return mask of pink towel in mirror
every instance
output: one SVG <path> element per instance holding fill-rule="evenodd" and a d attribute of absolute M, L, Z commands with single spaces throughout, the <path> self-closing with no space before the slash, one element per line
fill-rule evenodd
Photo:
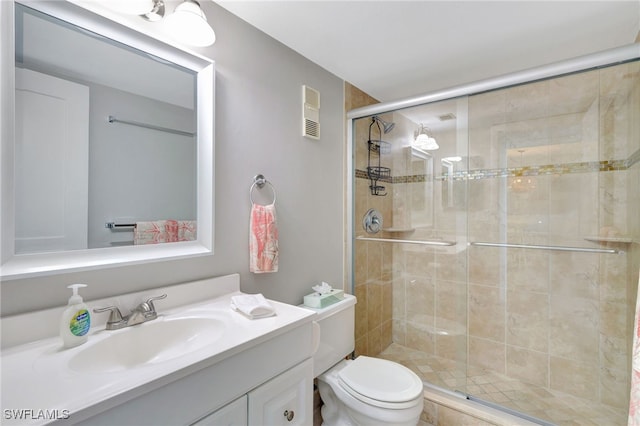
<path fill-rule="evenodd" d="M 196 239 L 196 221 L 170 220 L 147 221 L 137 222 L 134 231 L 134 245 L 153 244 L 186 241 L 192 241 Z"/>

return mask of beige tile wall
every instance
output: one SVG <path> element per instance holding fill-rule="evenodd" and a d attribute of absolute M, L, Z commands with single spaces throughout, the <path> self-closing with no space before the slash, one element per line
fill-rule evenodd
<path fill-rule="evenodd" d="M 628 400 L 630 346 L 638 267 L 639 216 L 638 163 L 629 169 L 577 173 L 572 165 L 588 162 L 602 162 L 628 159 L 639 149 L 640 65 L 633 63 L 602 70 L 569 76 L 476 96 L 470 98 L 470 150 L 473 158 L 482 158 L 483 168 L 520 167 L 562 163 L 567 172 L 535 176 L 535 187 L 525 191 L 500 188 L 500 178 L 470 180 L 469 232 L 471 241 L 507 241 L 515 243 L 597 247 L 597 244 L 585 244 L 584 237 L 627 237 L 634 243 L 603 243 L 598 246 L 623 250 L 626 254 L 602 254 L 474 247 L 469 249 L 469 362 L 521 380 L 615 407 L 625 408 Z M 507 146 L 507 156 L 502 158 L 495 144 Z"/>
<path fill-rule="evenodd" d="M 356 308 L 356 354 L 374 356 L 378 354 L 391 343 L 392 309 L 392 300 L 391 268 L 392 258 L 391 247 L 379 243 L 362 241 L 354 245 L 354 293 L 358 301 Z M 380 211 L 385 219 L 391 217 L 391 197 L 372 196 L 369 190 L 369 180 L 356 178 L 355 189 L 356 198 L 354 212 L 356 219 L 356 235 L 366 234 L 360 224 L 362 218 L 368 209 L 374 208 Z M 361 119 L 356 124 L 355 154 L 356 158 L 355 168 L 366 171 L 367 163 L 367 147 L 369 119 Z M 345 109 L 348 110 L 377 103 L 379 102 L 349 83 L 345 83 Z M 388 167 L 389 158 L 383 158 L 384 164 Z M 375 139 L 379 138 L 376 127 Z M 380 183 L 389 187 L 387 183 Z"/>

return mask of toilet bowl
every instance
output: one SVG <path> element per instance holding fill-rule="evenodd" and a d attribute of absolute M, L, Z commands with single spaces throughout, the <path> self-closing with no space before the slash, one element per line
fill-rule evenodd
<path fill-rule="evenodd" d="M 345 359 L 354 349 L 355 296 L 345 295 L 345 299 L 324 309 L 316 309 L 317 350 L 314 355 L 314 376 L 317 377 L 318 388 L 323 404 L 321 411 L 324 426 L 364 426 L 379 425 L 414 426 L 418 423 L 423 407 L 423 385 L 421 379 L 409 369 L 392 361 L 363 356 L 350 360 Z"/>
<path fill-rule="evenodd" d="M 323 426 L 360 425 L 383 425 L 416 426 L 423 408 L 423 384 L 417 375 L 402 365 L 386 360 L 361 356 L 352 361 L 348 360 L 342 361 L 325 373 L 318 377 L 318 386 L 321 398 L 324 403 L 322 410 Z"/>

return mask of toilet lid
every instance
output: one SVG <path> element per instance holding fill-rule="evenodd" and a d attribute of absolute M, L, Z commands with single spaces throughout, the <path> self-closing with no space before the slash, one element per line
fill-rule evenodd
<path fill-rule="evenodd" d="M 362 396 L 369 400 L 373 400 L 385 403 L 400 403 L 412 401 L 420 396 L 423 391 L 423 384 L 419 377 L 409 369 L 397 363 L 386 360 L 364 356 L 360 356 L 337 373 L 343 385 L 346 385 L 345 389 L 355 397 Z"/>

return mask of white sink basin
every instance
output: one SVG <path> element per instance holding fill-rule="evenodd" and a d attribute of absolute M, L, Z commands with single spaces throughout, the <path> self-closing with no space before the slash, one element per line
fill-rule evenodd
<path fill-rule="evenodd" d="M 69 359 L 69 369 L 81 372 L 112 372 L 125 370 L 136 367 L 164 362 L 203 348 L 216 342 L 223 334 L 225 327 L 224 322 L 218 319 L 202 317 L 181 317 L 176 318 L 160 318 L 143 324 L 114 331 L 103 331 L 111 334 L 102 340 L 94 343 L 89 342 L 75 355 Z"/>

